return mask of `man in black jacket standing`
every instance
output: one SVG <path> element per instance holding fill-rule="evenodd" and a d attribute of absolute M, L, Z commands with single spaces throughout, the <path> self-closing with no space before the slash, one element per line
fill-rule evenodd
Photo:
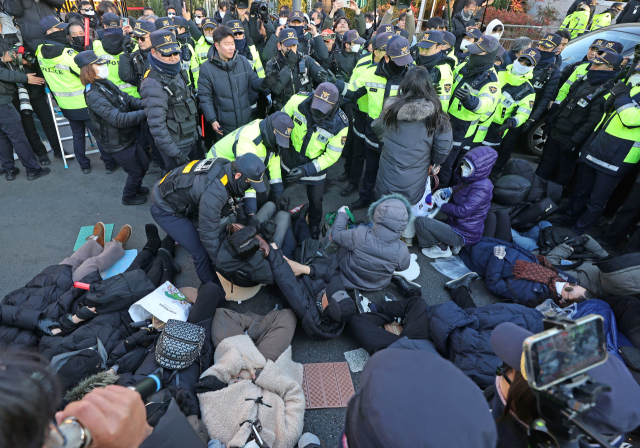
<path fill-rule="evenodd" d="M 622 12 L 618 16 L 616 22 L 617 24 L 628 23 L 634 23 L 640 20 L 640 0 L 629 0 L 626 4 Z"/>
<path fill-rule="evenodd" d="M 43 43 L 44 35 L 39 26 L 40 20 L 47 16 L 56 15 L 56 9 L 63 8 L 64 0 L 8 0 L 4 2 L 4 7 L 7 13 L 15 18 L 20 30 L 25 47 L 31 52 L 35 53 L 39 45 Z"/>
<path fill-rule="evenodd" d="M 460 51 L 460 45 L 467 32 L 476 25 L 476 22 L 474 16 L 477 4 L 474 0 L 467 0 L 463 9 L 463 10 L 453 16 L 452 21 L 452 28 L 451 32 L 456 36 L 456 40 L 454 48 L 454 54 L 458 54 Z"/>
<path fill-rule="evenodd" d="M 197 106 L 187 73 L 181 69 L 181 63 L 180 58 L 181 50 L 174 33 L 168 30 L 160 30 L 150 33 L 152 48 L 147 58 L 150 64 L 150 68 L 141 84 L 140 93 L 147 117 L 149 129 L 164 160 L 166 170 L 169 171 L 176 167 L 186 164 L 195 157 L 198 140 L 197 135 Z"/>

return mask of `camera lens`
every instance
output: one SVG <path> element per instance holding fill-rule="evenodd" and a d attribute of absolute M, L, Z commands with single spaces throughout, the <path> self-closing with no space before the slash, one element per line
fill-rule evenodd
<path fill-rule="evenodd" d="M 28 93 L 26 89 L 22 84 L 18 84 L 18 95 L 20 107 L 20 112 L 26 115 L 31 115 L 33 112 L 33 110 Z"/>

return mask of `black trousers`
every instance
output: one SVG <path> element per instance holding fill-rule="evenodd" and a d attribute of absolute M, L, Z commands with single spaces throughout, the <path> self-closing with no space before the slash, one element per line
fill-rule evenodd
<path fill-rule="evenodd" d="M 472 299 L 471 295 L 469 291 L 466 287 L 462 286 L 451 290 L 450 293 L 453 301 L 462 309 L 471 308 L 476 308 L 476 306 Z"/>
<path fill-rule="evenodd" d="M 15 169 L 15 164 L 13 154 L 14 149 L 27 173 L 40 171 L 40 167 L 37 159 L 30 145 L 22 125 L 20 115 L 11 102 L 0 105 L 0 160 L 3 169 L 8 171 Z"/>
<path fill-rule="evenodd" d="M 62 152 L 55 127 L 54 119 L 45 95 L 37 97 L 30 97 L 30 101 L 33 109 L 33 113 L 38 117 L 48 141 L 55 156 L 60 156 Z M 39 136 L 35 123 L 33 114 L 28 115 L 20 113 L 23 128 L 33 151 L 37 157 L 42 157 L 47 155 L 47 151 Z M 14 98 L 13 104 L 17 111 L 20 111 L 18 98 Z"/>
<path fill-rule="evenodd" d="M 493 148 L 498 151 L 498 158 L 493 168 L 493 172 L 500 173 L 508 162 L 511 157 L 517 141 L 520 135 L 521 127 L 509 130 L 507 134 L 503 139 L 500 145 Z"/>
<path fill-rule="evenodd" d="M 366 146 L 365 158 L 366 162 L 366 166 L 364 174 L 364 180 L 359 192 L 360 197 L 364 202 L 372 202 L 373 191 L 376 182 L 381 154 L 381 152 Z"/>
<path fill-rule="evenodd" d="M 200 286 L 196 302 L 191 308 L 187 322 L 193 323 L 195 324 L 213 317 L 218 308 L 227 308 L 226 298 L 225 293 L 222 287 L 213 283 L 205 283 Z"/>
<path fill-rule="evenodd" d="M 444 188 L 449 187 L 453 176 L 453 173 L 461 161 L 468 151 L 469 150 L 462 147 L 464 146 L 471 146 L 463 141 L 461 146 L 454 145 L 447 159 L 442 165 L 438 174 L 439 184 L 439 188 Z"/>
<path fill-rule="evenodd" d="M 513 242 L 512 238 L 509 214 L 507 210 L 499 210 L 495 212 L 489 211 L 484 223 L 484 227 L 483 236 L 502 240 L 508 242 Z"/>
<path fill-rule="evenodd" d="M 75 157 L 81 168 L 87 168 L 91 166 L 90 159 L 85 155 L 86 147 L 85 128 L 88 129 L 94 136 L 92 122 L 90 119 L 82 120 L 73 120 L 67 118 L 73 135 L 73 144 Z M 109 168 L 114 166 L 116 162 L 104 149 L 99 141 L 95 141 L 100 153 L 100 159 L 104 162 L 106 167 Z"/>
<path fill-rule="evenodd" d="M 138 138 L 138 144 L 147 155 L 148 159 L 151 160 L 153 159 L 161 168 L 165 172 L 164 160 L 160 152 L 155 144 L 155 142 L 149 130 L 147 121 L 143 120 L 141 123 L 137 132 Z"/>
<path fill-rule="evenodd" d="M 614 246 L 620 243 L 632 229 L 633 226 L 640 221 L 640 176 L 633 185 L 625 201 L 619 210 L 614 221 L 604 235 L 604 241 Z"/>
<path fill-rule="evenodd" d="M 122 200 L 128 200 L 132 199 L 137 195 L 143 179 L 149 167 L 149 160 L 145 152 L 140 145 L 136 143 L 129 147 L 121 151 L 110 154 L 128 175 L 123 191 Z"/>
<path fill-rule="evenodd" d="M 346 325 L 346 330 L 371 355 L 380 350 L 386 348 L 401 338 L 418 339 L 429 340 L 429 323 L 427 317 L 427 311 L 428 305 L 418 293 L 414 296 L 404 300 L 387 302 L 376 304 L 377 312 L 365 313 L 354 316 Z M 393 334 L 379 327 L 394 321 L 398 317 L 403 319 L 403 329 L 400 335 Z"/>
<path fill-rule="evenodd" d="M 614 176 L 594 168 L 586 163 L 580 163 L 578 171 L 577 182 L 570 200 L 569 209 L 564 218 L 565 222 L 573 226 L 579 233 L 587 231 L 596 221 L 601 215 L 612 193 L 622 178 L 618 176 Z"/>
<path fill-rule="evenodd" d="M 357 136 L 354 132 L 353 139 L 352 150 L 350 168 L 349 174 L 350 178 L 349 182 L 357 186 L 359 185 L 363 170 L 365 161 L 365 157 L 366 151 L 364 138 Z"/>
<path fill-rule="evenodd" d="M 307 197 L 309 201 L 309 207 L 308 214 L 310 227 L 319 226 L 322 220 L 323 210 L 323 202 L 325 183 L 323 180 L 322 183 L 311 185 L 306 185 L 307 193 Z M 283 178 L 283 186 L 285 190 L 291 185 L 292 185 Z"/>
<path fill-rule="evenodd" d="M 536 173 L 544 179 L 553 181 L 563 186 L 567 186 L 571 179 L 575 170 L 579 154 L 578 148 L 575 148 L 571 153 L 567 152 L 572 148 L 567 148 L 568 144 L 564 144 L 549 136 L 545 144 L 541 161 L 537 168 Z M 556 169 L 558 174 L 555 178 L 551 178 Z"/>
<path fill-rule="evenodd" d="M 341 156 L 344 160 L 344 173 L 350 176 L 352 160 L 353 152 L 353 147 L 355 134 L 353 131 L 353 119 L 354 118 L 350 117 L 348 132 L 344 147 Z"/>

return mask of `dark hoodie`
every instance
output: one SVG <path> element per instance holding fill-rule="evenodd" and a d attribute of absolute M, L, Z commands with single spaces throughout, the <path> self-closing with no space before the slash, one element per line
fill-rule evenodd
<path fill-rule="evenodd" d="M 125 36 L 121 33 L 112 33 L 104 36 L 101 40 L 101 44 L 105 51 L 110 55 L 115 56 L 120 55 L 123 51 L 123 43 Z M 96 42 L 92 43 L 95 47 Z"/>

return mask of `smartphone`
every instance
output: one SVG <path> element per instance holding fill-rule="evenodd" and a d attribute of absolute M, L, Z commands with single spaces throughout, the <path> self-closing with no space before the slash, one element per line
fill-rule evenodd
<path fill-rule="evenodd" d="M 339 8 L 343 8 L 347 5 L 345 5 L 346 1 L 344 0 L 336 0 L 336 7 Z"/>
<path fill-rule="evenodd" d="M 587 371 L 596 366 L 606 362 L 608 355 L 603 320 L 599 315 L 591 314 L 575 321 L 575 324 L 560 328 L 554 328 L 527 338 L 523 344 L 527 380 L 532 388 L 539 390 L 543 390 Z"/>
<path fill-rule="evenodd" d="M 122 21 L 123 26 L 128 26 L 129 24 L 129 19 L 127 18 L 123 18 Z"/>

